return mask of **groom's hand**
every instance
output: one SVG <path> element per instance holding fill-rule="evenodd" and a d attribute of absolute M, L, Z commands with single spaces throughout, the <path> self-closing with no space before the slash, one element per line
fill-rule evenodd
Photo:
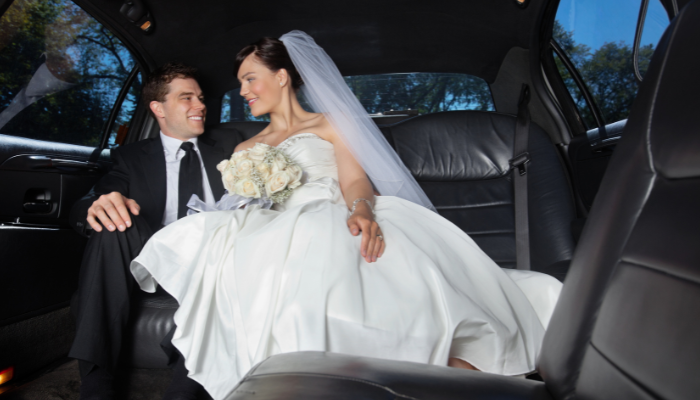
<path fill-rule="evenodd" d="M 140 207 L 135 200 L 127 198 L 118 192 L 114 192 L 100 196 L 92 205 L 88 210 L 87 221 L 94 230 L 98 232 L 102 231 L 102 224 L 110 231 L 117 229 L 122 232 L 132 225 L 129 210 L 133 215 L 138 215 L 140 211 Z"/>
<path fill-rule="evenodd" d="M 350 231 L 353 236 L 358 236 L 362 231 L 362 238 L 360 250 L 362 255 L 368 263 L 374 262 L 383 255 L 386 245 L 383 239 L 380 235 L 382 234 L 378 224 L 374 219 L 371 210 L 367 207 L 361 207 L 359 202 L 355 213 L 351 215 L 347 222 Z"/>

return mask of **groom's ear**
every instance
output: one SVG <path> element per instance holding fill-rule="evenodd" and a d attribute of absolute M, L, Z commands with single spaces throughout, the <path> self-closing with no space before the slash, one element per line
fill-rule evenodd
<path fill-rule="evenodd" d="M 162 103 L 161 103 L 157 101 L 152 101 L 149 105 L 150 108 L 154 115 L 158 118 L 164 118 L 164 114 L 162 108 Z"/>

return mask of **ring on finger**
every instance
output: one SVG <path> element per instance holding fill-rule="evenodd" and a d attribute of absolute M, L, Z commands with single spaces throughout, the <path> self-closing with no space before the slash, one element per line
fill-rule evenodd
<path fill-rule="evenodd" d="M 381 234 L 377 234 L 378 239 L 381 241 L 383 241 L 383 236 Z"/>

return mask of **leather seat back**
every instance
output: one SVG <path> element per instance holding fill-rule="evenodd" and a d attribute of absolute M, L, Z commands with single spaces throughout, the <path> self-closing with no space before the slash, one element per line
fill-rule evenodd
<path fill-rule="evenodd" d="M 503 268 L 516 268 L 516 252 L 514 232 L 514 196 L 509 161 L 513 156 L 513 149 L 516 117 L 510 115 L 475 111 L 451 111 L 420 116 L 392 125 L 381 127 L 382 132 L 430 198 L 440 214 L 469 234 L 484 251 Z M 554 147 L 545 132 L 532 122 L 529 138 L 528 150 L 531 160 L 528 169 L 528 198 L 530 222 L 530 248 L 532 269 L 541 271 L 558 262 L 571 259 L 574 247 L 570 226 L 575 217 L 573 201 L 564 168 Z M 219 135 L 238 135 L 242 141 L 255 135 L 266 126 L 266 122 L 228 122 L 207 129 L 211 137 Z"/>
<path fill-rule="evenodd" d="M 700 59 L 700 2 L 696 0 L 684 8 L 669 27 L 659 43 L 637 97 L 622 138 L 611 160 L 583 232 L 558 304 L 545 337 L 539 370 L 554 398 L 685 399 L 696 398 L 700 392 L 700 382 L 697 378 L 700 329 L 698 314 L 700 307 L 700 115 L 700 76 L 697 71 Z"/>
<path fill-rule="evenodd" d="M 401 158 L 430 198 L 440 214 L 468 233 L 483 250 L 503 268 L 516 268 L 516 250 L 514 232 L 514 193 L 509 161 L 513 156 L 516 117 L 510 115 L 476 111 L 451 111 L 420 116 L 382 129 Z M 531 263 L 533 270 L 540 270 L 559 261 L 571 259 L 574 247 L 570 226 L 575 217 L 574 203 L 564 169 L 554 146 L 541 128 L 532 122 L 530 131 L 528 149 L 531 161 L 528 167 L 528 192 Z"/>
<path fill-rule="evenodd" d="M 249 121 L 237 121 L 235 122 L 228 122 L 215 125 L 206 129 L 206 134 L 215 140 L 220 136 L 234 135 L 239 143 L 244 141 L 254 136 L 263 130 L 268 124 L 267 122 Z"/>

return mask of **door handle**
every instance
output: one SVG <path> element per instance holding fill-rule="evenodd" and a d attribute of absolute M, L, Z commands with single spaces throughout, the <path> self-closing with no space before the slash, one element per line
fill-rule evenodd
<path fill-rule="evenodd" d="M 51 190 L 39 188 L 28 189 L 25 194 L 23 204 L 23 209 L 26 213 L 45 214 L 51 213 L 54 209 L 55 204 L 52 200 Z"/>
<path fill-rule="evenodd" d="M 23 207 L 24 211 L 28 213 L 39 213 L 44 214 L 48 213 L 52 210 L 53 206 L 51 202 L 43 201 L 37 201 L 33 202 L 24 202 Z"/>

